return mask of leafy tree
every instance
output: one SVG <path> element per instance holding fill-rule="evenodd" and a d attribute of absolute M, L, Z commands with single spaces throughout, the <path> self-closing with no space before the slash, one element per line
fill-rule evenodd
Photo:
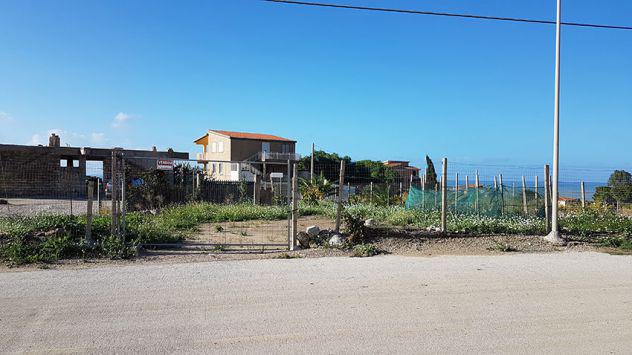
<path fill-rule="evenodd" d="M 426 156 L 426 162 L 427 166 L 425 178 L 425 188 L 428 189 L 434 189 L 437 183 L 437 176 L 434 165 L 431 159 L 427 154 Z"/>
<path fill-rule="evenodd" d="M 611 192 L 611 188 L 608 186 L 599 186 L 601 187 L 597 187 L 593 196 L 593 201 L 600 204 L 607 205 L 611 205 L 615 203 L 616 201 Z"/>
<path fill-rule="evenodd" d="M 612 197 L 619 203 L 627 203 L 632 202 L 632 174 L 626 171 L 622 170 L 615 170 L 609 178 L 608 183 Z"/>

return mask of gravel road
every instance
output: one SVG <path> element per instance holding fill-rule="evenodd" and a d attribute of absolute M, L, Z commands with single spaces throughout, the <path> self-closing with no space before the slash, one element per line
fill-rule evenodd
<path fill-rule="evenodd" d="M 536 353 L 628 353 L 632 347 L 632 257 L 585 252 L 547 254 L 514 254 L 503 256 L 461 256 L 421 257 L 383 256 L 361 259 L 343 257 L 281 260 L 254 260 L 100 267 L 89 269 L 49 270 L 0 273 L 0 352 L 34 352 L 151 353 L 155 352 L 272 353 L 418 353 L 423 352 Z"/>

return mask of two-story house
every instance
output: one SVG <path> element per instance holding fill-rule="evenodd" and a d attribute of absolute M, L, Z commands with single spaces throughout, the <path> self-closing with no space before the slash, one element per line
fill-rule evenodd
<path fill-rule="evenodd" d="M 202 146 L 202 153 L 197 154 L 198 163 L 203 164 L 207 175 L 215 179 L 231 181 L 251 180 L 254 174 L 263 175 L 264 180 L 271 172 L 284 172 L 288 169 L 280 165 L 275 165 L 274 162 L 296 161 L 301 157 L 295 153 L 296 141 L 282 137 L 266 134 L 214 130 L 210 130 L 204 135 L 193 142 Z M 269 163 L 265 168 L 264 162 Z"/>

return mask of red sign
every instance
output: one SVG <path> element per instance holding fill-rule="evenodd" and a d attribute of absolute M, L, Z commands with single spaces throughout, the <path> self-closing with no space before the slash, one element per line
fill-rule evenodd
<path fill-rule="evenodd" d="M 173 165 L 174 167 L 173 160 L 162 159 L 158 159 L 160 160 L 157 160 L 157 170 L 169 170 L 169 171 L 173 170 Z"/>

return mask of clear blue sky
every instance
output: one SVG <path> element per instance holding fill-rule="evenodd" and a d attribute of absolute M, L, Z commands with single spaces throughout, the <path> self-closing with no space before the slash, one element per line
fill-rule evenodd
<path fill-rule="evenodd" d="M 169 147 L 194 153 L 193 140 L 210 128 L 271 133 L 297 139 L 299 153 L 307 153 L 312 142 L 323 148 L 361 159 L 404 159 L 419 163 L 426 152 L 438 160 L 442 155 L 459 162 L 542 164 L 551 160 L 553 100 L 554 26 L 506 23 L 292 6 L 250 0 L 206 1 L 54 1 L 0 0 L 0 142 L 21 144 L 44 142 L 50 130 L 61 131 L 63 142 L 81 146 Z M 561 150 L 562 166 L 629 167 L 632 124 L 632 31 L 565 28 L 563 44 Z M 555 19 L 555 0 L 431 0 L 387 1 L 331 0 L 340 3 L 437 11 L 466 12 L 487 15 Z M 565 0 L 564 21 L 632 25 L 632 1 Z"/>

